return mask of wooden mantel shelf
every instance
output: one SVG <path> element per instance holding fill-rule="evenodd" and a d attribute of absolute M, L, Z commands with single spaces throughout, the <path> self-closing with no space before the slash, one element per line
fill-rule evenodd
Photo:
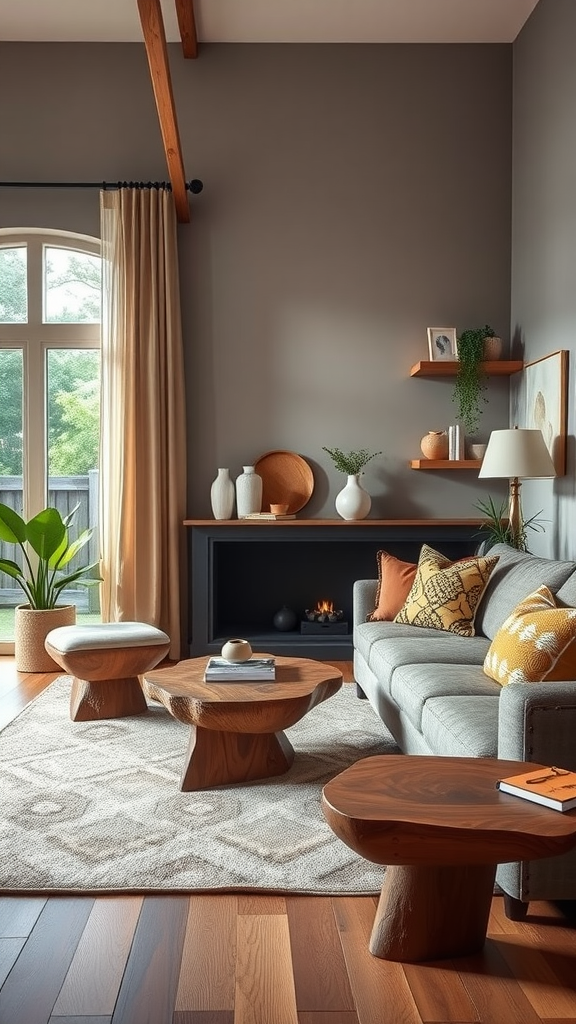
<path fill-rule="evenodd" d="M 482 464 L 482 460 L 443 460 L 421 459 L 416 459 L 410 461 L 410 468 L 417 470 L 479 470 Z"/>
<path fill-rule="evenodd" d="M 404 520 L 398 519 L 391 520 L 373 519 L 354 520 L 332 519 L 313 519 L 297 518 L 293 520 L 264 520 L 242 519 L 221 520 L 207 519 L 185 519 L 183 525 L 187 527 L 237 528 L 268 528 L 329 527 L 341 527 L 352 529 L 359 527 L 412 527 L 477 526 L 486 520 L 480 519 L 428 519 L 422 520 L 408 519 Z M 421 460 L 430 462 L 432 467 L 443 467 L 445 463 L 440 463 L 429 460 Z M 480 462 L 469 463 L 470 468 L 480 466 Z M 446 462 L 446 466 L 453 466 L 454 462 Z"/>
<path fill-rule="evenodd" d="M 459 361 L 438 361 L 419 361 L 410 368 L 410 377 L 454 377 L 458 373 Z M 524 363 L 520 360 L 496 360 L 481 362 L 482 371 L 488 376 L 509 376 L 523 369 Z"/>

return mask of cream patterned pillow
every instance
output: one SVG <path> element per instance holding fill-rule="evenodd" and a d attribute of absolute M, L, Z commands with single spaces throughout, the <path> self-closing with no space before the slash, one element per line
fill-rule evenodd
<path fill-rule="evenodd" d="M 484 672 L 502 686 L 516 682 L 563 681 L 576 679 L 576 608 L 558 608 L 553 595 L 547 586 L 543 585 L 520 602 L 495 635 L 484 661 Z"/>
<path fill-rule="evenodd" d="M 447 631 L 464 636 L 474 636 L 474 618 L 491 573 L 498 561 L 498 556 L 472 557 L 453 562 L 427 545 L 422 545 L 415 579 L 404 605 L 395 617 L 395 622 Z"/>

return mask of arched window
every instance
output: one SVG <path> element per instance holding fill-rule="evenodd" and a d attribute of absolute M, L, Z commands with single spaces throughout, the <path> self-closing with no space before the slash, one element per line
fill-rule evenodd
<path fill-rule="evenodd" d="M 0 501 L 16 509 L 28 519 L 47 505 L 56 505 L 64 515 L 78 505 L 73 521 L 75 530 L 97 525 L 99 428 L 101 271 L 100 240 L 68 233 L 29 229 L 0 231 Z M 25 598 L 10 578 L 0 573 L 0 653 L 8 653 L 13 635 L 13 608 Z M 90 614 L 99 618 L 98 588 L 66 593 L 77 604 L 78 614 Z M 0 544 L 0 551 L 5 557 L 16 559 L 14 546 Z M 92 556 L 98 558 L 95 535 Z"/>

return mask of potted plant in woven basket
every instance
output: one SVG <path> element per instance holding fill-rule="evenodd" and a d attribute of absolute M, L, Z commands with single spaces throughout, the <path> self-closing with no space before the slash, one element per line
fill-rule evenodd
<path fill-rule="evenodd" d="M 69 530 L 78 505 L 64 519 L 56 508 L 47 507 L 27 522 L 12 508 L 0 502 L 0 541 L 13 545 L 20 550 L 21 563 L 0 556 L 0 571 L 14 579 L 23 592 L 27 602 L 16 607 L 15 622 L 15 645 L 16 667 L 18 671 L 29 672 L 58 671 L 59 667 L 46 652 L 43 641 L 50 630 L 59 626 L 74 624 L 76 619 L 76 605 L 59 603 L 63 591 L 72 585 L 83 586 L 97 585 L 101 578 L 96 575 L 97 562 L 70 569 L 71 561 L 88 543 L 94 532 L 91 528 L 84 531 L 74 540 L 70 539 Z"/>

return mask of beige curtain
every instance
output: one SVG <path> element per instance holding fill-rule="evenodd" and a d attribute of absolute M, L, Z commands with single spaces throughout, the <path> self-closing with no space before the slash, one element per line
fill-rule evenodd
<path fill-rule="evenodd" d="M 100 192 L 103 269 L 101 468 L 100 505 L 100 533 L 102 557 L 102 621 L 138 620 L 163 628 L 171 638 L 170 658 L 181 659 L 183 652 L 186 583 L 185 528 L 186 484 L 184 373 L 180 308 L 176 220 L 172 193 L 163 189 L 124 189 Z"/>

